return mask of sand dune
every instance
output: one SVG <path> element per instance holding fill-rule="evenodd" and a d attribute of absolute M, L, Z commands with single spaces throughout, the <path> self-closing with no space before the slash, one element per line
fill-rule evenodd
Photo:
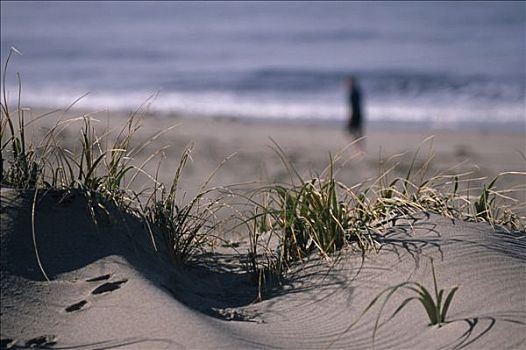
<path fill-rule="evenodd" d="M 81 198 L 73 196 L 68 203 L 58 204 L 58 195 L 48 194 L 38 204 L 35 218 L 37 246 L 43 266 L 51 281 L 45 281 L 35 259 L 31 229 L 31 194 L 2 189 L 2 297 L 1 333 L 3 348 L 12 340 L 18 347 L 37 345 L 65 349 L 133 348 L 137 349 L 294 348 L 316 349 L 335 348 L 370 349 L 373 345 L 372 333 L 378 310 L 375 306 L 349 329 L 374 296 L 386 288 L 407 280 L 417 281 L 432 289 L 429 257 L 433 257 L 440 288 L 460 286 L 449 313 L 449 323 L 439 328 L 429 326 L 423 307 L 415 301 L 377 331 L 374 344 L 377 349 L 502 348 L 520 348 L 525 346 L 526 298 L 526 235 L 495 231 L 488 225 L 454 221 L 433 215 L 421 215 L 418 220 L 399 224 L 386 235 L 384 248 L 367 256 L 364 260 L 348 251 L 334 265 L 314 258 L 305 265 L 297 266 L 284 285 L 263 302 L 253 303 L 255 291 L 246 272 L 236 267 L 239 255 L 222 253 L 209 254 L 206 264 L 185 269 L 175 269 L 162 250 L 156 253 L 137 220 L 125 217 L 95 228 Z M 407 295 L 401 292 L 391 299 L 383 313 L 384 321 Z"/>
<path fill-rule="evenodd" d="M 227 349 L 266 348 L 317 349 L 479 349 L 524 348 L 526 344 L 526 232 L 510 233 L 487 224 L 456 221 L 435 215 L 420 214 L 417 220 L 401 221 L 385 235 L 382 249 L 362 257 L 349 251 L 328 262 L 316 257 L 293 268 L 282 285 L 272 290 L 264 301 L 256 303 L 256 288 L 243 264 L 244 258 L 231 249 L 221 247 L 198 258 L 200 263 L 184 268 L 174 266 L 158 237 L 154 237 L 158 250 L 153 249 L 152 239 L 137 218 L 121 214 L 114 208 L 95 226 L 83 198 L 75 194 L 62 201 L 62 192 L 39 193 L 35 208 L 35 242 L 32 234 L 33 191 L 21 192 L 1 187 L 1 347 L 80 349 L 128 348 L 133 349 Z M 181 150 L 191 140 L 196 142 L 193 159 L 183 174 L 182 188 L 190 196 L 226 156 L 238 152 L 216 175 L 210 185 L 224 185 L 264 179 L 277 182 L 289 177 L 276 153 L 268 147 L 270 136 L 282 146 L 301 173 L 319 172 L 327 165 L 328 153 L 335 154 L 349 142 L 349 137 L 337 128 L 326 126 L 275 124 L 182 118 L 173 133 L 163 135 L 145 149 L 138 162 L 166 144 L 173 147 L 165 152 L 167 160 L 159 175 L 162 182 L 169 182 L 177 165 Z M 525 146 L 522 133 L 497 132 L 486 134 L 475 131 L 403 131 L 371 130 L 368 134 L 366 155 L 355 159 L 338 170 L 337 177 L 346 183 L 353 184 L 377 175 L 381 164 L 379 154 L 387 156 L 415 149 L 429 134 L 435 134 L 433 171 L 448 168 L 464 160 L 458 173 L 476 164 L 474 176 L 492 177 L 503 171 L 525 171 L 519 152 Z M 417 281 L 432 290 L 431 257 L 434 261 L 439 287 L 447 290 L 459 285 L 448 314 L 449 324 L 430 327 L 423 307 L 416 301 L 411 302 L 391 320 L 384 322 L 410 294 L 406 290 L 395 293 L 384 308 L 373 344 L 373 332 L 380 302 L 360 317 L 366 306 L 382 291 L 405 281 Z M 150 135 L 174 123 L 173 119 L 157 119 L 154 124 L 146 117 L 144 135 Z M 247 252 L 247 239 L 242 232 L 225 232 L 241 244 L 236 251 Z M 502 177 L 504 187 L 520 184 L 525 177 Z M 51 281 L 46 280 L 37 262 L 35 243 L 45 272 Z M 63 143 L 75 141 L 76 133 L 64 133 Z M 36 138 L 44 129 L 34 128 L 32 135 Z M 116 124 L 125 120 L 118 115 L 111 119 Z M 423 153 L 421 163 L 429 155 Z"/>

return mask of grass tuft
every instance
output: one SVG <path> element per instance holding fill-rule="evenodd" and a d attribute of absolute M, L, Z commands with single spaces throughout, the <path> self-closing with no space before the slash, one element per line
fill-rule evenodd
<path fill-rule="evenodd" d="M 373 347 L 378 329 L 390 321 L 410 303 L 415 300 L 419 301 L 425 311 L 429 321 L 428 326 L 441 326 L 448 323 L 447 318 L 447 313 L 455 294 L 458 290 L 459 286 L 451 288 L 444 299 L 445 289 L 439 290 L 432 257 L 430 258 L 433 282 L 434 297 L 425 286 L 417 282 L 407 281 L 385 289 L 380 293 L 371 301 L 360 315 L 343 333 L 347 332 L 359 322 L 364 315 L 370 311 L 373 306 L 382 301 L 381 306 L 375 321 L 372 337 Z M 403 300 L 391 315 L 380 324 L 380 319 L 387 304 L 394 294 L 404 289 L 414 295 Z"/>
<path fill-rule="evenodd" d="M 172 258 L 176 264 L 187 264 L 198 254 L 203 252 L 205 247 L 211 243 L 216 225 L 215 221 L 217 212 L 223 207 L 217 199 L 213 200 L 205 197 L 214 189 L 205 189 L 205 184 L 200 192 L 192 198 L 189 202 L 182 204 L 178 201 L 177 194 L 182 171 L 186 165 L 192 150 L 192 144 L 184 150 L 170 187 L 168 191 L 162 184 L 157 186 L 144 211 L 150 226 L 159 229 Z"/>
<path fill-rule="evenodd" d="M 25 135 L 25 110 L 20 106 L 21 84 L 20 76 L 17 72 L 19 87 L 18 94 L 19 100 L 16 111 L 12 114 L 7 106 L 6 75 L 9 62 L 13 53 L 21 54 L 16 48 L 11 48 L 4 66 L 4 72 L 2 81 L 3 99 L 1 106 L 2 119 L 0 123 L 0 148 L 1 152 L 0 161 L 0 183 L 7 183 L 15 185 L 20 188 L 30 188 L 35 186 L 39 175 L 40 170 L 37 163 L 35 151 L 33 147 L 27 143 Z M 11 158 L 6 158 L 3 154 L 8 152 L 10 148 Z M 7 167 L 4 166 L 7 160 Z"/>
<path fill-rule="evenodd" d="M 44 194 L 56 190 L 67 196 L 72 194 L 84 196 L 88 204 L 88 209 L 94 222 L 98 226 L 102 218 L 107 222 L 112 223 L 109 208 L 117 208 L 121 213 L 137 216 L 142 219 L 150 236 L 153 247 L 157 250 L 154 232 L 160 232 L 169 253 L 177 264 L 186 264 L 208 244 L 214 239 L 212 232 L 215 228 L 214 220 L 215 214 L 221 207 L 217 198 L 211 200 L 212 189 L 205 189 L 206 183 L 198 194 L 185 205 L 177 196 L 181 173 L 190 155 L 191 147 L 187 148 L 183 153 L 169 191 L 154 177 L 148 174 L 143 168 L 165 149 L 152 153 L 142 164 L 136 164 L 135 159 L 150 143 L 175 126 L 162 130 L 138 145 L 133 146 L 135 136 L 141 125 L 139 116 L 145 104 L 141 105 L 135 112 L 131 113 L 127 121 L 118 133 L 98 127 L 99 121 L 89 114 L 76 118 L 58 121 L 54 127 L 48 130 L 37 145 L 26 142 L 27 123 L 24 115 L 25 109 L 21 107 L 21 86 L 19 90 L 16 112 L 12 114 L 6 91 L 6 77 L 10 59 L 17 50 L 12 49 L 6 59 L 2 84 L 3 100 L 1 104 L 0 137 L 1 154 L 0 161 L 0 185 L 23 190 L 34 190 L 33 219 L 37 209 L 36 197 L 38 192 Z M 62 144 L 65 133 L 75 129 L 76 123 L 80 123 L 78 141 L 69 147 Z M 150 183 L 138 190 L 132 190 L 132 183 L 139 178 L 146 179 Z M 43 266 L 40 266 L 43 276 L 48 279 Z M 32 122 L 52 114 L 36 117 Z M 38 261 L 38 251 L 35 243 L 35 252 Z M 33 240 L 37 233 L 33 229 Z M 20 87 L 20 78 L 17 74 Z"/>
<path fill-rule="evenodd" d="M 386 162 L 387 170 L 382 170 L 377 178 L 349 187 L 336 179 L 334 170 L 339 157 L 329 157 L 329 165 L 321 175 L 307 178 L 301 176 L 278 144 L 274 142 L 272 146 L 289 174 L 290 182 L 269 184 L 262 186 L 249 195 L 239 194 L 249 205 L 249 214 L 244 214 L 242 220 L 249 232 L 251 247 L 248 255 L 250 270 L 260 284 L 266 281 L 261 276 L 279 276 L 278 281 L 284 276 L 291 264 L 302 260 L 315 253 L 330 261 L 343 249 L 349 249 L 362 255 L 371 250 L 377 250 L 385 241 L 382 236 L 399 221 L 422 212 L 430 212 L 452 218 L 478 222 L 482 221 L 514 231 L 524 230 L 525 218 L 513 210 L 518 201 L 513 196 L 525 188 L 496 190 L 496 181 L 503 176 L 525 176 L 526 173 L 504 173 L 498 176 L 487 185 L 483 184 L 478 195 L 473 196 L 478 190 L 472 183 L 479 183 L 484 179 L 473 179 L 471 172 L 457 173 L 452 170 L 430 174 L 433 156 L 431 147 L 424 163 L 419 167 L 415 166 L 420 147 L 414 155 L 406 173 L 402 176 L 394 176 L 400 165 L 400 157 L 394 157 Z M 260 290 L 267 287 L 260 285 Z"/>

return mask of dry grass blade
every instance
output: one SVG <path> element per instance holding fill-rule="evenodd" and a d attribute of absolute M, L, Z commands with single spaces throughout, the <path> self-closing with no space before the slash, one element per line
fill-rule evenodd
<path fill-rule="evenodd" d="M 205 189 L 210 177 L 201 188 L 200 192 L 187 203 L 180 203 L 178 198 L 179 182 L 187 162 L 190 158 L 193 145 L 191 143 L 183 152 L 168 192 L 163 185 L 156 186 L 153 194 L 143 210 L 150 227 L 154 227 L 159 230 L 175 263 L 179 265 L 188 263 L 210 243 L 212 238 L 212 232 L 215 228 L 215 218 L 217 213 L 223 206 L 218 199 L 212 200 L 205 197 L 215 189 Z"/>
<path fill-rule="evenodd" d="M 14 117 L 9 108 L 6 89 L 6 79 L 9 62 L 13 53 L 21 54 L 16 48 L 11 48 L 5 63 L 3 71 L 2 87 L 3 93 L 3 102 L 1 105 L 0 136 L 0 147 L 1 151 L 0 160 L 0 183 L 3 183 L 22 188 L 30 188 L 35 186 L 38 179 L 40 170 L 36 160 L 36 156 L 32 145 L 27 144 L 25 133 L 24 109 L 21 108 L 21 83 L 20 76 L 17 72 L 18 88 L 18 96 L 16 113 L 18 117 L 18 125 L 15 127 Z M 9 145 L 11 149 L 10 155 L 5 154 Z M 7 168 L 3 167 L 6 160 L 9 164 Z M 5 130 L 8 126 L 9 133 Z"/>

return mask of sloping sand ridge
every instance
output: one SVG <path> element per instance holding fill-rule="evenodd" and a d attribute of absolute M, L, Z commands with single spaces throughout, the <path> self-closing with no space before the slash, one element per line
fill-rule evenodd
<path fill-rule="evenodd" d="M 154 349 L 218 349 L 272 348 L 313 349 L 472 349 L 525 348 L 526 325 L 526 234 L 484 223 L 469 223 L 419 211 L 414 217 L 396 218 L 396 225 L 378 232 L 379 252 L 370 251 L 363 255 L 348 248 L 327 260 L 312 254 L 304 263 L 294 263 L 282 282 L 265 291 L 263 301 L 257 302 L 258 289 L 248 268 L 250 243 L 247 227 L 230 229 L 230 212 L 212 234 L 225 240 L 197 255 L 188 267 L 174 264 L 161 237 L 149 232 L 140 218 L 107 203 L 104 210 L 92 204 L 90 211 L 84 190 L 49 190 L 44 181 L 37 192 L 0 186 L 1 251 L 0 258 L 1 290 L 1 348 L 105 349 L 110 348 Z M 138 134 L 132 145 L 147 143 L 147 147 L 129 157 L 140 165 L 160 148 L 166 158 L 161 168 L 151 161 L 143 171 L 158 175 L 161 183 L 170 184 L 186 144 L 195 140 L 195 149 L 180 181 L 178 195 L 189 200 L 226 156 L 238 152 L 215 175 L 208 186 L 253 186 L 289 183 L 290 175 L 277 153 L 269 147 L 271 136 L 306 180 L 326 169 L 329 158 L 349 143 L 349 136 L 332 126 L 246 122 L 224 119 L 214 120 L 145 116 L 145 135 L 157 135 L 158 130 L 168 130 L 176 120 L 181 126 L 152 140 Z M 504 170 L 511 173 L 498 178 L 499 189 L 513 189 L 499 194 L 516 196 L 516 213 L 524 219 L 524 138 L 519 132 L 399 130 L 369 130 L 365 155 L 356 158 L 353 148 L 343 154 L 341 166 L 335 167 L 335 178 L 349 186 L 377 179 L 390 165 L 382 159 L 407 151 L 409 156 L 393 158 L 398 164 L 394 176 L 405 177 L 414 165 L 436 175 L 453 168 L 453 174 L 466 174 L 477 181 L 461 183 L 469 188 L 469 199 L 479 198 L 483 186 Z M 420 283 L 434 295 L 433 265 L 438 287 L 447 293 L 458 286 L 442 327 L 431 326 L 424 307 L 416 300 L 403 304 L 416 293 L 403 288 L 366 309 L 379 294 L 404 282 Z M 57 137 L 59 149 L 79 151 L 79 128 L 91 114 L 82 115 L 63 125 L 70 126 Z M 43 117 L 25 131 L 30 140 L 41 140 L 56 123 Z M 432 152 L 411 157 L 424 139 L 434 142 Z M 125 125 L 126 117 L 117 115 L 107 119 L 108 125 Z M 454 180 L 441 193 L 446 197 L 453 190 Z M 131 189 L 140 192 L 144 185 L 136 180 Z M 105 126 L 104 118 L 93 119 L 93 125 Z M 76 185 L 76 175 L 63 183 Z"/>
<path fill-rule="evenodd" d="M 423 307 L 416 302 L 411 303 L 377 331 L 374 346 L 379 349 L 498 348 L 521 348 L 525 346 L 526 299 L 526 235 L 522 233 L 507 233 L 486 224 L 474 224 L 421 214 L 417 219 L 398 224 L 386 236 L 385 248 L 362 258 L 349 253 L 333 266 L 314 258 L 291 274 L 284 286 L 263 302 L 253 304 L 255 289 L 244 269 L 236 268 L 237 254 L 211 254 L 205 260 L 206 264 L 185 269 L 175 269 L 162 250 L 155 253 L 139 222 L 134 218 L 112 215 L 113 220 L 95 227 L 81 197 L 72 195 L 65 203 L 57 193 L 39 197 L 35 215 L 36 241 L 43 266 L 51 281 L 46 282 L 36 262 L 31 227 L 31 206 L 33 195 L 2 188 L 1 328 L 2 346 L 35 346 L 66 349 L 133 348 L 137 349 L 220 348 L 298 348 L 313 349 L 336 348 L 368 349 L 373 346 L 372 333 L 379 308 L 374 307 L 349 329 L 372 299 L 386 288 L 407 280 L 418 281 L 431 290 L 432 282 L 428 257 L 433 257 L 440 289 L 460 286 L 448 314 L 449 323 L 439 328 L 427 326 L 428 321 Z M 401 291 L 388 302 L 381 319 L 385 321 L 408 295 Z"/>

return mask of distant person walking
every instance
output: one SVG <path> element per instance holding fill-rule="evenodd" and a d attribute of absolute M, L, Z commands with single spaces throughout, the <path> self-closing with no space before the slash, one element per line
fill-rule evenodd
<path fill-rule="evenodd" d="M 348 131 L 356 138 L 360 138 L 363 134 L 363 125 L 362 102 L 362 96 L 361 91 L 359 87 L 357 79 L 353 77 L 349 77 L 347 80 L 348 94 L 348 101 L 349 107 L 348 114 Z"/>

